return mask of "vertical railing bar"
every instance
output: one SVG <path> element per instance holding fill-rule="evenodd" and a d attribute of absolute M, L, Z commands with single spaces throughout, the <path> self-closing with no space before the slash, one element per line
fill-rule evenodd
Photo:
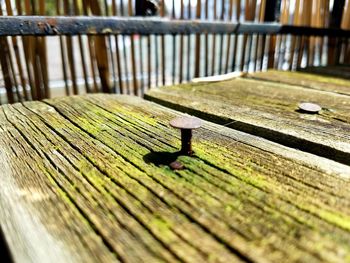
<path fill-rule="evenodd" d="M 232 60 L 231 71 L 235 71 L 236 66 L 237 52 L 238 46 L 237 48 L 239 35 L 236 34 L 234 37 L 234 43 L 233 55 Z M 236 21 L 238 22 L 240 21 L 241 11 L 241 0 L 237 0 L 236 3 Z"/>
<path fill-rule="evenodd" d="M 350 28 L 350 3 L 348 0 L 347 3 L 345 7 L 344 8 L 341 27 L 343 29 L 349 30 Z M 348 44 L 349 43 L 348 40 L 350 39 L 347 39 L 347 41 L 345 40 L 347 43 L 345 44 L 344 57 L 344 63 L 350 63 L 350 48 Z"/>
<path fill-rule="evenodd" d="M 225 73 L 228 73 L 229 60 L 230 56 L 231 40 L 232 37 L 231 34 L 227 34 L 227 47 L 226 58 L 225 69 Z M 228 21 L 232 22 L 233 8 L 233 0 L 230 0 L 229 5 L 228 17 Z"/>
<path fill-rule="evenodd" d="M 159 39 L 158 35 L 154 35 L 155 43 L 155 72 L 156 82 L 156 86 L 159 87 L 159 45 L 158 41 Z"/>
<path fill-rule="evenodd" d="M 116 93 L 119 93 L 124 94 L 124 89 L 122 77 L 121 60 L 119 49 L 119 39 L 117 34 L 115 34 L 114 37 L 116 52 L 116 59 L 118 79 L 119 87 L 119 91 L 116 91 Z M 112 15 L 115 16 L 117 15 L 117 7 L 116 0 L 113 0 L 112 3 Z"/>
<path fill-rule="evenodd" d="M 329 23 L 328 19 L 330 14 L 329 13 L 329 1 L 327 0 L 323 0 L 323 8 L 322 23 L 322 27 L 329 27 Z M 323 65 L 322 61 L 323 61 L 324 48 L 325 48 L 326 37 L 324 36 L 325 37 L 321 37 L 320 46 L 320 57 L 321 65 Z"/>
<path fill-rule="evenodd" d="M 298 38 L 298 42 L 299 40 L 299 38 L 291 35 L 291 42 L 290 53 L 289 66 L 289 70 L 292 70 L 293 68 L 294 63 L 294 59 L 296 44 L 296 38 Z M 295 8 L 294 12 L 293 25 L 299 25 L 300 21 L 300 1 L 302 0 L 296 0 Z"/>
<path fill-rule="evenodd" d="M 32 64 L 31 70 L 33 70 L 33 83 L 34 83 L 32 91 L 32 96 L 34 100 L 42 99 L 41 98 L 41 84 L 38 72 L 39 71 L 36 58 L 36 50 L 37 42 L 35 38 L 31 37 L 32 38 L 28 38 L 28 50 L 30 62 L 31 66 Z M 25 2 L 26 14 L 29 15 L 35 14 L 35 7 L 33 1 L 32 4 L 32 10 L 31 8 L 31 4 L 29 0 L 26 0 Z"/>
<path fill-rule="evenodd" d="M 114 57 L 112 45 L 112 36 L 110 35 L 107 36 L 108 42 L 109 56 L 110 58 L 112 71 L 113 81 L 112 92 L 115 93 L 117 92 L 116 74 L 115 69 Z M 104 6 L 105 10 L 104 14 L 107 16 L 109 16 L 110 15 L 107 0 L 104 0 Z"/>
<path fill-rule="evenodd" d="M 74 46 L 72 40 L 73 37 L 71 36 L 67 36 L 66 38 L 66 42 L 68 59 L 70 74 L 73 90 L 73 94 L 76 95 L 78 94 L 78 89 L 76 79 L 76 75 L 74 54 L 73 50 Z M 68 0 L 65 0 L 63 1 L 64 5 L 64 12 L 66 16 L 69 15 L 71 15 L 69 9 L 69 4 Z"/>
<path fill-rule="evenodd" d="M 98 92 L 97 78 L 96 73 L 96 59 L 94 43 L 93 37 L 88 35 L 87 38 L 89 54 L 90 65 L 92 78 L 93 80 L 93 92 Z M 86 0 L 83 0 L 83 6 L 82 4 L 83 9 L 83 13 L 86 17 L 88 14 L 88 12 Z"/>
<path fill-rule="evenodd" d="M 31 41 L 26 41 L 31 37 L 23 37 L 25 36 L 21 37 L 21 40 L 23 47 L 24 54 L 25 68 L 28 79 L 29 86 L 31 98 L 32 100 L 32 96 L 34 87 L 34 83 L 30 65 L 29 60 L 29 49 L 28 42 L 30 42 Z M 20 0 L 16 0 L 16 6 L 18 14 L 19 15 L 23 15 L 23 11 Z M 29 98 L 29 93 L 28 96 Z"/>
<path fill-rule="evenodd" d="M 15 101 L 14 95 L 13 92 L 13 86 L 10 71 L 9 73 L 9 69 L 7 57 L 6 55 L 2 55 L 1 57 L 0 55 L 0 62 L 3 74 L 5 85 L 7 99 L 8 103 L 14 103 Z M 7 51 L 8 49 L 6 44 L 7 40 L 6 37 L 0 37 L 0 47 L 3 52 L 9 52 Z M 0 7 L 0 14 L 2 17 L 2 11 Z"/>
<path fill-rule="evenodd" d="M 139 73 L 140 77 L 140 86 L 141 90 L 140 95 L 143 96 L 145 91 L 144 78 L 144 76 L 143 71 L 144 73 L 143 66 L 143 35 L 140 34 L 139 39 L 139 61 L 140 69 Z"/>
<path fill-rule="evenodd" d="M 200 73 L 200 55 L 201 43 L 200 34 L 196 34 L 195 41 L 195 71 L 194 75 L 195 77 L 199 77 Z M 201 0 L 197 0 L 196 13 L 196 19 L 200 19 L 201 17 Z"/>
<path fill-rule="evenodd" d="M 279 38 L 278 43 L 278 49 L 276 63 L 278 69 L 281 69 L 285 60 L 285 55 L 287 36 L 285 35 L 281 35 L 277 38 Z M 282 3 L 282 8 L 281 6 L 282 11 L 280 17 L 280 23 L 284 25 L 284 24 L 288 24 L 289 20 L 289 0 L 283 0 Z"/>
<path fill-rule="evenodd" d="M 147 51 L 148 61 L 148 89 L 151 89 L 151 67 L 152 63 L 151 63 L 152 61 L 151 52 L 152 54 L 151 49 L 151 37 L 149 34 L 147 37 L 147 49 L 148 53 Z"/>
<path fill-rule="evenodd" d="M 263 48 L 264 48 L 263 43 L 264 40 L 260 34 L 257 34 L 256 37 L 256 45 L 254 58 L 254 62 L 253 71 L 255 72 L 257 69 L 257 64 L 259 57 L 261 62 L 261 58 L 260 56 L 263 56 L 264 53 Z M 265 8 L 266 4 L 266 0 L 262 0 L 260 3 L 259 9 L 259 14 L 258 21 L 261 22 L 264 20 Z M 262 68 L 260 65 L 260 69 Z"/>
<path fill-rule="evenodd" d="M 46 43 L 46 38 L 44 37 L 40 37 L 38 38 L 39 46 L 39 51 L 40 57 L 39 55 L 41 77 L 44 89 L 44 98 L 48 98 L 50 97 L 50 93 L 48 75 L 48 68 L 47 57 L 46 50 L 47 52 Z M 45 1 L 43 0 L 39 0 L 39 15 L 45 15 Z"/>
<path fill-rule="evenodd" d="M 18 40 L 17 42 L 17 37 L 12 37 L 12 43 L 15 54 L 16 64 L 17 62 L 17 67 L 19 72 L 21 85 L 23 90 L 24 99 L 27 100 L 29 100 L 28 93 L 26 89 L 26 81 L 24 75 L 21 58 L 19 51 Z M 6 0 L 7 14 L 9 16 L 13 16 L 13 10 L 11 4 L 12 3 L 8 0 Z M 20 5 L 19 1 L 15 2 L 19 5 Z"/>
<path fill-rule="evenodd" d="M 135 49 L 134 34 L 132 34 L 130 35 L 131 47 L 131 59 L 132 67 L 133 83 L 133 87 L 134 95 L 139 96 L 139 90 L 138 85 L 136 64 L 135 57 Z M 132 0 L 129 0 L 128 3 L 128 15 L 131 16 L 133 15 L 133 11 Z"/>
<path fill-rule="evenodd" d="M 211 75 L 215 75 L 215 71 L 216 65 L 215 66 L 216 56 L 216 34 L 212 34 L 212 57 L 211 61 L 212 61 Z M 213 13 L 213 20 L 216 20 L 217 18 L 217 0 L 214 0 Z"/>
<path fill-rule="evenodd" d="M 78 41 L 80 52 L 82 68 L 83 72 L 83 76 L 85 84 L 85 88 L 87 93 L 90 93 L 91 91 L 88 81 L 88 75 L 86 65 L 85 54 L 83 44 L 82 36 L 80 35 L 78 35 Z M 73 0 L 74 9 L 74 13 L 77 15 L 80 15 L 80 12 L 78 7 L 77 0 Z"/>
<path fill-rule="evenodd" d="M 305 40 L 305 36 L 300 36 L 300 40 L 299 49 L 297 60 L 297 68 L 298 70 L 301 66 L 301 64 L 304 52 Z"/>
<path fill-rule="evenodd" d="M 125 78 L 127 90 L 126 89 L 127 94 L 130 94 L 130 88 L 129 77 L 128 62 L 126 46 L 126 36 L 124 35 L 122 35 L 123 54 L 124 60 L 124 66 Z M 123 0 L 120 0 L 120 15 L 123 16 L 124 16 L 124 7 Z"/>
<path fill-rule="evenodd" d="M 218 60 L 219 66 L 218 71 L 220 75 L 222 73 L 222 69 L 223 53 L 224 38 L 224 34 L 220 34 L 220 40 L 219 57 L 219 62 Z M 224 20 L 225 12 L 225 0 L 222 0 L 221 5 L 221 11 L 220 20 L 222 21 Z"/>
<path fill-rule="evenodd" d="M 15 89 L 17 100 L 15 101 L 22 102 L 22 97 L 19 91 L 19 87 L 17 79 L 16 74 L 14 63 L 12 58 L 13 56 L 10 45 L 8 42 L 7 36 L 5 44 L 7 48 L 5 55 L 7 57 L 8 63 L 10 70 L 13 83 L 13 85 L 15 88 Z"/>
<path fill-rule="evenodd" d="M 191 80 L 190 79 L 190 75 L 191 69 L 190 70 L 191 53 L 191 35 L 188 35 L 187 38 L 188 39 L 187 46 L 187 81 Z M 188 3 L 188 9 L 187 11 L 188 19 L 191 19 L 192 15 L 191 14 L 191 0 L 189 0 Z"/>
<path fill-rule="evenodd" d="M 248 72 L 250 67 L 251 57 L 253 41 L 253 34 L 250 34 L 248 40 L 249 38 L 248 51 L 247 68 L 247 72 Z M 249 21 L 253 21 L 255 20 L 256 6 L 256 1 L 252 1 L 251 3 L 251 7 L 249 11 Z"/>
<path fill-rule="evenodd" d="M 209 54 L 209 40 L 208 33 L 205 33 L 205 76 L 208 76 L 208 70 Z M 207 6 L 209 5 L 208 0 L 206 0 L 205 5 L 205 19 L 208 20 L 209 7 Z M 232 1 L 234 0 L 230 0 Z"/>
<path fill-rule="evenodd" d="M 247 34 L 243 34 L 243 38 L 241 44 L 242 42 L 241 51 L 241 58 L 239 66 L 240 71 L 242 71 L 243 72 L 245 64 L 245 57 L 247 41 Z M 250 8 L 250 2 L 251 1 L 247 0 L 245 2 L 245 12 L 244 17 L 245 21 L 248 20 L 248 13 Z"/>
<path fill-rule="evenodd" d="M 183 79 L 183 64 L 184 46 L 184 36 L 182 33 L 180 36 L 180 47 L 179 54 L 180 58 L 179 65 L 179 83 L 182 83 Z M 180 18 L 181 20 L 184 19 L 184 4 L 183 0 L 181 0 L 180 5 Z"/>
<path fill-rule="evenodd" d="M 176 68 L 176 35 L 172 35 L 172 44 L 173 50 L 172 55 L 172 82 L 173 86 L 175 84 Z M 172 19 L 175 19 L 175 0 L 172 0 Z"/>
<path fill-rule="evenodd" d="M 161 36 L 161 63 L 162 81 L 162 85 L 165 86 L 165 80 L 166 82 L 165 75 L 166 66 L 165 57 L 165 52 L 166 54 L 165 47 L 165 37 L 163 33 Z M 161 0 L 160 7 L 160 13 L 161 17 L 164 17 L 165 15 L 165 5 L 164 0 Z"/>

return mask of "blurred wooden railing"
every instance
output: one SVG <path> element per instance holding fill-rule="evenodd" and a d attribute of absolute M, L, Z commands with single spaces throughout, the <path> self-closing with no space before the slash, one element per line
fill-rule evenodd
<path fill-rule="evenodd" d="M 137 19 L 127 21 L 123 30 L 110 32 L 110 26 L 104 25 L 100 36 L 95 36 L 92 26 L 87 34 L 69 35 L 60 35 L 56 26 L 47 26 L 44 21 L 36 25 L 43 30 L 52 31 L 51 37 L 48 32 L 39 36 L 25 36 L 20 32 L 14 36 L 0 36 L 0 59 L 1 65 L 0 84 L 0 103 L 13 102 L 89 92 L 111 92 L 141 95 L 149 88 L 155 86 L 182 83 L 197 77 L 215 75 L 235 71 L 253 71 L 274 68 L 292 70 L 302 67 L 346 63 L 350 63 L 350 51 L 349 36 L 341 34 L 341 29 L 350 29 L 350 1 L 334 1 L 333 8 L 328 1 L 319 0 L 309 1 L 295 0 L 295 6 L 291 5 L 292 1 L 263 0 L 259 1 L 226 1 L 214 0 L 176 1 L 159 1 L 158 10 L 154 14 L 170 19 L 186 20 L 195 19 L 203 21 L 198 28 L 203 27 L 198 31 L 157 31 L 161 27 L 154 27 L 153 32 L 139 31 L 126 31 L 132 27 L 131 21 L 143 24 Z M 55 1 L 19 1 L 0 1 L 3 5 L 0 15 L 8 16 L 19 15 L 45 15 L 49 14 L 76 16 L 86 15 L 103 16 L 132 16 L 136 14 L 134 1 L 59 0 Z M 304 26 L 302 33 L 293 31 L 287 32 L 262 32 L 251 26 L 244 32 L 244 22 L 259 23 L 276 21 L 286 25 Z M 209 31 L 210 21 L 227 22 L 221 24 L 235 29 L 237 31 Z M 328 28 L 331 24 L 332 29 L 319 34 L 307 32 L 308 27 Z M 10 35 L 15 28 L 8 27 L 9 31 L 6 35 Z M 0 29 L 6 29 L 1 22 Z M 195 28 L 190 22 L 187 26 Z M 174 27 L 180 21 L 174 21 Z M 23 23 L 22 30 L 27 25 Z M 240 27 L 236 27 L 240 21 Z"/>

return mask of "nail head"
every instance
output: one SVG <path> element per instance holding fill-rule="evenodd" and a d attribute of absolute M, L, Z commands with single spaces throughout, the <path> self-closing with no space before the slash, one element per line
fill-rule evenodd
<path fill-rule="evenodd" d="M 300 103 L 299 106 L 299 110 L 304 111 L 302 112 L 313 114 L 317 113 L 322 109 L 319 105 L 314 103 L 304 102 L 305 103 Z"/>
<path fill-rule="evenodd" d="M 179 117 L 175 118 L 170 121 L 170 125 L 175 128 L 182 129 L 196 129 L 202 126 L 202 122 L 199 118 L 188 116 L 185 117 Z"/>
<path fill-rule="evenodd" d="M 184 166 L 181 162 L 177 161 L 173 161 L 175 162 L 171 162 L 169 165 L 172 170 L 180 170 L 184 169 Z"/>

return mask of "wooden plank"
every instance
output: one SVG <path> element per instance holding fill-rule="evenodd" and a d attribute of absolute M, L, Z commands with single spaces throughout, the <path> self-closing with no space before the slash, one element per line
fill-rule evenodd
<path fill-rule="evenodd" d="M 350 95 L 350 80 L 333 77 L 328 77 L 323 75 L 319 75 L 310 73 L 296 72 L 269 70 L 271 71 L 249 74 L 249 77 L 259 80 L 270 81 L 300 86 L 304 87 L 318 90 L 334 92 L 339 94 Z M 348 72 L 350 74 L 350 68 Z M 339 74 L 343 74 L 340 71 Z"/>
<path fill-rule="evenodd" d="M 64 262 L 117 261 L 215 262 L 289 262 L 293 261 L 332 262 L 346 261 L 350 255 L 350 192 L 350 167 L 325 159 L 282 146 L 247 134 L 206 122 L 194 134 L 194 157 L 178 156 L 180 134 L 169 127 L 168 122 L 179 113 L 134 97 L 111 95 L 87 95 L 2 106 L 0 113 L 1 148 L 0 161 L 2 166 L 0 196 L 0 222 L 7 242 L 16 262 L 45 262 L 53 258 Z M 174 171 L 167 165 L 174 159 L 181 161 L 186 169 Z"/>
<path fill-rule="evenodd" d="M 343 163 L 350 164 L 350 100 L 349 96 L 284 84 L 250 79 L 234 79 L 234 80 L 211 83 L 190 84 L 151 90 L 145 98 L 164 105 L 202 117 L 220 124 L 229 124 L 230 127 L 262 137 L 292 147 L 296 148 L 335 160 Z M 319 104 L 323 109 L 320 114 L 312 115 L 298 112 L 298 104 L 302 102 L 313 102 Z"/>
<path fill-rule="evenodd" d="M 344 66 L 340 65 L 339 66 L 335 66 L 319 67 L 309 67 L 302 69 L 300 69 L 301 71 L 315 74 L 322 75 L 330 76 L 347 79 L 350 79 L 350 66 L 342 65 Z"/>

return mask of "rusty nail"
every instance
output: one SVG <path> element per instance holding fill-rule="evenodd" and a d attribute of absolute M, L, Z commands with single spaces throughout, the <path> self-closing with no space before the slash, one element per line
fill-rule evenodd
<path fill-rule="evenodd" d="M 299 110 L 305 113 L 314 114 L 318 113 L 322 108 L 317 104 L 313 103 L 305 102 L 299 104 Z"/>
<path fill-rule="evenodd" d="M 190 156 L 193 154 L 191 141 L 192 137 L 192 129 L 196 129 L 200 127 L 202 123 L 200 119 L 193 117 L 178 117 L 170 121 L 170 125 L 175 128 L 177 128 L 181 130 L 181 144 L 182 142 L 181 149 L 181 153 Z"/>

